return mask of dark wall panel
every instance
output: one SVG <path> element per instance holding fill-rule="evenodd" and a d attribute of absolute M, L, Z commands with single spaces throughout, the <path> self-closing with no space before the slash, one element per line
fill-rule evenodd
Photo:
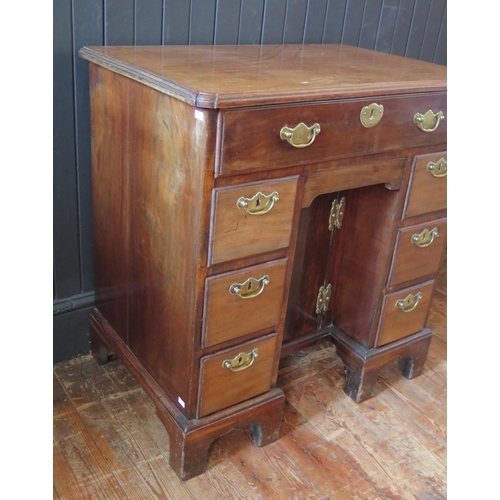
<path fill-rule="evenodd" d="M 72 13 L 71 4 L 65 0 L 53 0 L 54 17 L 59 19 L 59 23 L 54 23 L 53 42 L 53 200 L 54 207 L 53 218 L 53 250 L 54 292 L 55 298 L 74 295 L 80 291 L 80 264 L 76 161 L 76 142 L 74 104 L 72 35 Z"/>
<path fill-rule="evenodd" d="M 162 30 L 163 8 L 163 0 L 136 0 L 135 19 L 135 45 L 162 45 Z"/>
<path fill-rule="evenodd" d="M 414 11 L 415 4 L 416 0 L 400 0 L 394 32 L 391 48 L 391 53 L 404 56 L 405 55 L 406 47 Z"/>
<path fill-rule="evenodd" d="M 322 43 L 341 43 L 343 34 L 343 30 L 347 8 L 347 0 L 329 0 L 327 8 L 324 31 Z"/>
<path fill-rule="evenodd" d="M 215 24 L 215 28 L 214 43 L 220 45 L 231 45 L 238 44 L 238 38 L 241 7 L 243 2 L 236 0 L 219 0 L 217 4 Z"/>
<path fill-rule="evenodd" d="M 303 43 L 304 32 L 306 13 L 308 1 L 306 0 L 288 0 L 286 6 L 284 29 L 283 36 L 283 43 L 290 44 Z"/>
<path fill-rule="evenodd" d="M 415 6 L 408 39 L 407 46 L 405 53 L 407 57 L 418 59 L 421 53 L 423 41 L 429 17 L 429 13 L 432 0 L 416 0 Z"/>
<path fill-rule="evenodd" d="M 394 35 L 398 10 L 400 0 L 384 0 L 382 7 L 375 45 L 375 50 L 383 52 L 391 52 L 391 49 Z"/>
<path fill-rule="evenodd" d="M 88 351 L 88 330 L 85 318 L 93 300 L 93 254 L 92 231 L 90 131 L 88 63 L 78 57 L 78 50 L 85 45 L 229 44 L 310 43 L 344 43 L 439 63 L 446 64 L 447 13 L 445 0 L 53 0 L 54 18 L 54 83 L 54 252 L 54 341 L 55 361 Z"/>
<path fill-rule="evenodd" d="M 446 0 L 433 0 L 430 7 L 429 14 L 419 57 L 419 59 L 424 60 L 433 63 L 437 46 L 443 17 L 446 6 Z"/>
<path fill-rule="evenodd" d="M 239 28 L 238 39 L 238 44 L 259 44 L 261 41 L 263 20 L 264 8 L 264 0 L 242 0 Z"/>
<path fill-rule="evenodd" d="M 436 49 L 434 57 L 433 62 L 445 65 L 447 64 L 447 9 L 445 5 L 445 9 L 443 14 L 443 18 L 441 22 L 440 30 Z"/>
<path fill-rule="evenodd" d="M 134 0 L 100 0 L 100 4 L 104 3 L 105 23 L 104 28 L 106 45 L 133 45 L 135 41 L 134 32 Z"/>
<path fill-rule="evenodd" d="M 265 0 L 263 26 L 261 42 L 263 44 L 282 44 L 283 36 L 285 21 L 286 9 L 286 0 Z"/>
<path fill-rule="evenodd" d="M 76 125 L 76 158 L 80 245 L 81 285 L 81 292 L 87 292 L 93 290 L 93 255 L 92 232 L 91 190 L 90 111 L 89 92 L 88 63 L 77 56 L 78 49 L 85 45 L 102 45 L 104 41 L 103 4 L 102 0 L 73 0 L 73 21 L 74 85 Z"/>
<path fill-rule="evenodd" d="M 358 46 L 360 38 L 362 21 L 363 21 L 363 15 L 366 2 L 358 0 L 351 0 L 347 2 L 346 8 L 343 32 L 342 43 L 349 45 L 353 45 Z"/>
<path fill-rule="evenodd" d="M 188 1 L 176 0 L 178 1 L 164 1 L 163 14 L 162 44 L 180 45 L 185 45 L 189 43 L 190 17 L 190 2 Z"/>
<path fill-rule="evenodd" d="M 190 17 L 189 43 L 194 45 L 199 44 L 213 44 L 214 42 L 216 8 L 217 3 L 216 0 L 191 0 Z"/>
<path fill-rule="evenodd" d="M 326 11 L 328 3 L 328 0 L 309 0 L 306 12 L 306 18 L 304 32 L 303 43 L 309 44 L 322 43 L 325 24 Z"/>
<path fill-rule="evenodd" d="M 375 49 L 375 45 L 380 24 L 383 0 L 366 0 L 360 35 L 359 46 L 368 49 Z"/>

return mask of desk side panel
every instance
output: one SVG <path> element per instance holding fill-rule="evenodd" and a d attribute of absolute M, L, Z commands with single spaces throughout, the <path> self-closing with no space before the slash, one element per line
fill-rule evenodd
<path fill-rule="evenodd" d="M 129 225 L 129 204 L 128 133 L 128 106 L 122 104 L 128 102 L 128 79 L 90 63 L 90 93 L 91 113 L 92 171 L 95 285 L 96 297 L 96 306 L 111 326 L 124 342 L 128 343 L 128 294 L 130 262 Z"/>
<path fill-rule="evenodd" d="M 199 344 L 203 302 L 203 287 L 206 271 L 211 192 L 213 185 L 213 175 L 217 119 L 215 111 L 201 111 L 130 79 L 129 84 L 129 133 L 131 249 L 131 283 L 129 303 L 130 316 L 129 347 L 177 407 L 190 419 L 194 415 L 199 365 L 195 350 Z"/>

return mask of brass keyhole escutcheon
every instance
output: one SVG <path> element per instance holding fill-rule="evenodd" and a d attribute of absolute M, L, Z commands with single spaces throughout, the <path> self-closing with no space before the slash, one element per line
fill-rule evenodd
<path fill-rule="evenodd" d="M 373 103 L 369 105 L 362 108 L 360 115 L 360 120 L 363 126 L 367 128 L 373 127 L 379 123 L 384 113 L 384 109 L 383 105 L 378 105 L 377 103 Z"/>

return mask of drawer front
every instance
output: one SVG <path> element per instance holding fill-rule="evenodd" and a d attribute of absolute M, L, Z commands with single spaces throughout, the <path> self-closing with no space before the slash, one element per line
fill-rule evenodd
<path fill-rule="evenodd" d="M 203 341 L 204 347 L 208 347 L 268 328 L 276 328 L 280 319 L 287 259 L 283 259 L 236 272 L 227 273 L 219 276 L 207 278 L 205 290 L 205 315 Z"/>
<path fill-rule="evenodd" d="M 447 156 L 445 152 L 416 156 L 413 167 L 405 213 L 405 217 L 409 217 L 440 210 L 447 208 L 447 188 L 446 163 Z"/>
<path fill-rule="evenodd" d="M 249 342 L 232 349 L 210 356 L 201 359 L 199 402 L 199 418 L 266 392 L 270 389 L 276 346 L 277 334 L 273 334 L 257 341 Z"/>
<path fill-rule="evenodd" d="M 211 232 L 211 254 L 209 258 L 211 264 L 219 263 L 270 251 L 288 247 L 290 239 L 297 187 L 297 178 L 293 177 L 279 182 L 269 182 L 253 183 L 237 187 L 225 188 L 215 190 L 215 217 Z"/>
<path fill-rule="evenodd" d="M 384 345 L 420 331 L 424 328 L 428 313 L 434 286 L 434 281 L 430 281 L 425 283 L 390 294 L 386 296 L 383 305 L 382 316 L 378 346 Z M 420 298 L 416 304 L 411 302 L 401 304 L 401 302 L 411 296 L 416 297 L 420 294 Z"/>
<path fill-rule="evenodd" d="M 254 109 L 224 112 L 224 121 L 220 174 L 230 174 L 262 170 L 323 161 L 336 158 L 381 152 L 413 147 L 446 143 L 446 120 L 441 120 L 435 131 L 428 133 L 421 131 L 414 122 L 414 116 L 418 113 L 425 114 L 429 109 L 436 113 L 440 110 L 446 117 L 446 93 L 430 94 L 360 100 L 341 101 L 331 103 L 299 105 L 276 108 Z M 384 106 L 382 117 L 376 125 L 367 128 L 361 122 L 362 109 L 374 103 Z M 281 132 L 283 127 L 294 128 L 302 122 L 312 130 L 297 129 L 291 139 L 299 148 L 289 143 Z M 314 133 L 319 129 L 311 127 L 316 124 L 320 126 L 319 134 Z M 371 116 L 371 108 L 365 111 Z"/>
<path fill-rule="evenodd" d="M 438 271 L 439 267 L 446 243 L 446 238 L 447 228 L 446 219 L 441 219 L 436 221 L 433 221 L 399 230 L 396 242 L 396 247 L 392 270 L 389 279 L 389 286 L 394 286 L 412 280 L 432 275 Z"/>

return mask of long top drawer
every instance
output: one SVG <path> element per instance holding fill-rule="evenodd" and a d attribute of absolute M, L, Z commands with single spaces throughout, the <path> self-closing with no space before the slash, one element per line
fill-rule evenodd
<path fill-rule="evenodd" d="M 441 144 L 446 142 L 446 93 L 441 93 L 426 94 L 339 101 L 324 103 L 224 111 L 219 174 L 235 174 L 324 161 L 344 157 L 378 153 L 406 148 Z"/>

